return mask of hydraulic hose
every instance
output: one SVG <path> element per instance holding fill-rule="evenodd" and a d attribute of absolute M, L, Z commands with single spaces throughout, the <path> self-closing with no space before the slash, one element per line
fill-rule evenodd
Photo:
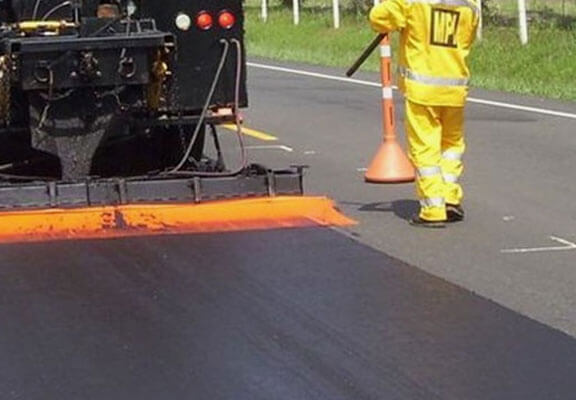
<path fill-rule="evenodd" d="M 244 142 L 239 111 L 240 95 L 240 87 L 243 61 L 242 50 L 242 46 L 239 40 L 233 38 L 230 42 L 234 43 L 237 51 L 237 58 L 235 84 L 235 89 L 233 109 L 235 117 L 236 132 L 241 154 L 241 162 L 238 168 L 231 171 L 219 172 L 182 171 L 177 173 L 184 175 L 202 177 L 229 177 L 238 175 L 245 171 L 248 165 L 245 146 Z"/>
<path fill-rule="evenodd" d="M 65 1 L 55 6 L 44 14 L 41 19 L 43 21 L 47 20 L 47 18 L 57 11 L 65 7 L 71 6 L 72 5 L 71 1 Z"/>
<path fill-rule="evenodd" d="M 178 173 L 180 170 L 186 163 L 192 151 L 195 142 L 196 142 L 211 103 L 214 93 L 227 58 L 230 45 L 228 41 L 222 38 L 219 43 L 223 43 L 224 47 L 218 67 L 213 80 L 199 119 L 184 155 L 176 166 L 168 171 L 164 172 L 163 174 L 169 175 Z"/>
<path fill-rule="evenodd" d="M 36 0 L 33 10 L 32 16 L 32 20 L 36 20 L 41 0 Z"/>

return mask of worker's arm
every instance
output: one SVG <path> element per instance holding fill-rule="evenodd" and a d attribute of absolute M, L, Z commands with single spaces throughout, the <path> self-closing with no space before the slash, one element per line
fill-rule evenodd
<path fill-rule="evenodd" d="M 385 33 L 398 30 L 404 28 L 406 25 L 406 9 L 407 9 L 405 0 L 385 0 L 372 8 L 369 15 L 369 19 L 372 27 L 376 32 Z"/>

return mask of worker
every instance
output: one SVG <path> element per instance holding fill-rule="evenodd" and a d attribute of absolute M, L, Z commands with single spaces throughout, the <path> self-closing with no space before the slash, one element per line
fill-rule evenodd
<path fill-rule="evenodd" d="M 420 203 L 420 212 L 410 220 L 411 225 L 435 228 L 445 227 L 445 222 L 455 222 L 464 220 L 464 211 L 462 206 L 463 192 L 458 180 L 463 170 L 462 158 L 465 150 L 463 123 L 464 117 L 464 107 L 468 93 L 469 70 L 466 60 L 475 37 L 481 11 L 478 0 L 385 0 L 371 9 L 369 17 L 372 28 L 381 33 L 400 31 L 399 72 L 399 86 L 405 97 L 405 123 L 409 148 L 409 156 L 417 171 L 416 188 Z"/>

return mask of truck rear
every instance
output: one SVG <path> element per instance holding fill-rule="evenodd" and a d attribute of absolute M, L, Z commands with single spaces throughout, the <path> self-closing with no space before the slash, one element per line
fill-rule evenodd
<path fill-rule="evenodd" d="M 303 194 L 301 166 L 275 171 L 249 162 L 244 148 L 239 110 L 247 106 L 243 8 L 240 0 L 1 0 L 0 5 L 0 219 L 0 237 L 17 240 L 34 236 L 75 237 L 81 233 L 106 237 L 112 232 L 158 232 L 185 226 L 192 231 L 231 225 L 227 222 L 250 220 L 246 226 L 263 226 L 262 221 L 273 220 L 284 227 L 288 219 L 301 221 L 302 208 L 307 217 L 332 206 L 326 202 L 287 204 L 283 196 L 293 199 Z M 228 165 L 217 128 L 224 123 L 237 125 L 236 165 Z M 231 213 L 230 203 L 215 211 L 210 203 L 203 218 L 189 217 L 200 213 L 198 204 L 232 199 L 249 200 Z M 197 205 L 192 212 L 188 205 Z"/>

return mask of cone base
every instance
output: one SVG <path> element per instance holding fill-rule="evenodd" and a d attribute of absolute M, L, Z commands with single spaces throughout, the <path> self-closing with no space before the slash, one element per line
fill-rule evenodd
<path fill-rule="evenodd" d="M 365 181 L 369 183 L 407 183 L 415 180 L 415 172 L 412 164 L 397 141 L 389 139 L 383 142 L 368 168 L 365 177 Z"/>
<path fill-rule="evenodd" d="M 396 184 L 409 183 L 414 182 L 415 178 L 413 177 L 402 177 L 391 179 L 392 178 L 371 177 L 365 176 L 363 180 L 367 183 L 376 184 Z"/>

